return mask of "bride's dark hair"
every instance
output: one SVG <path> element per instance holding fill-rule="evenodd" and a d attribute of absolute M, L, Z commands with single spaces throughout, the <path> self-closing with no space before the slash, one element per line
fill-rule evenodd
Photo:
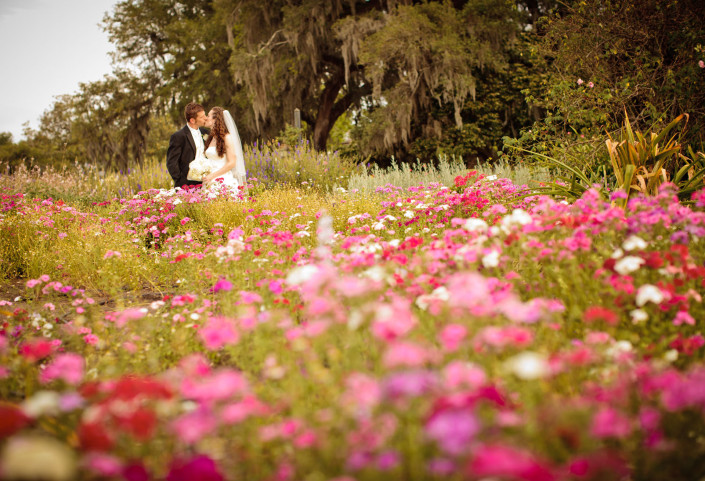
<path fill-rule="evenodd" d="M 216 143 L 216 150 L 219 157 L 223 157 L 225 154 L 225 137 L 228 133 L 224 117 L 224 108 L 215 106 L 211 110 L 214 114 L 214 122 L 209 135 L 206 147 L 207 149 L 210 144 L 215 137 Z"/>

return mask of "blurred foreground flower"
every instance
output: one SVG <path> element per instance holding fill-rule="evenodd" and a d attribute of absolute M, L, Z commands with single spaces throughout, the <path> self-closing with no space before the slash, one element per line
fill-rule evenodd
<path fill-rule="evenodd" d="M 0 466 L 2 466 L 2 479 L 40 480 L 47 481 L 69 481 L 75 479 L 76 471 L 76 460 L 74 452 L 66 445 L 52 438 L 35 435 L 25 435 L 11 438 L 4 447 L 0 456 Z"/>

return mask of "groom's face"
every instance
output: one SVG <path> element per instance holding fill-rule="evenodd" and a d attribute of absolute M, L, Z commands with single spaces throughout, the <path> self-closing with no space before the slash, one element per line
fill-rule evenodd
<path fill-rule="evenodd" d="M 191 126 L 195 128 L 199 127 L 203 127 L 205 125 L 207 118 L 205 112 L 202 110 L 197 113 L 197 114 L 195 118 L 189 120 L 189 122 L 193 125 Z"/>

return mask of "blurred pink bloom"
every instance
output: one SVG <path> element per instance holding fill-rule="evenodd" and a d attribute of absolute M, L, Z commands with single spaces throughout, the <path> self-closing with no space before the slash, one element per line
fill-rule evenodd
<path fill-rule="evenodd" d="M 117 251 L 107 250 L 103 258 L 104 259 L 109 259 L 114 257 L 119 258 L 123 257 L 121 256 L 123 255 L 119 252 Z"/>
<path fill-rule="evenodd" d="M 254 415 L 263 415 L 269 412 L 268 407 L 263 403 L 253 396 L 247 396 L 240 402 L 230 404 L 224 407 L 221 412 L 221 418 L 224 423 L 231 424 L 237 424 Z"/>
<path fill-rule="evenodd" d="M 90 470 L 100 475 L 100 477 L 112 478 L 117 477 L 122 473 L 123 467 L 121 460 L 114 456 L 102 453 L 94 452 L 87 454 L 83 461 L 86 467 Z"/>
<path fill-rule="evenodd" d="M 698 62 L 698 66 L 701 68 L 705 68 L 705 61 L 701 60 L 699 61 Z"/>
<path fill-rule="evenodd" d="M 439 339 L 445 349 L 451 352 L 457 350 L 463 340 L 467 334 L 467 329 L 465 326 L 458 324 L 449 324 L 443 328 L 439 335 Z"/>
<path fill-rule="evenodd" d="M 597 438 L 603 438 L 612 437 L 621 439 L 629 435 L 632 431 L 630 420 L 613 408 L 609 407 L 604 407 L 594 415 L 590 433 Z"/>
<path fill-rule="evenodd" d="M 578 78 L 577 83 L 579 85 L 581 85 L 585 82 L 580 78 Z"/>
<path fill-rule="evenodd" d="M 40 374 L 40 379 L 42 383 L 47 383 L 56 379 L 60 379 L 71 385 L 76 385 L 80 383 L 83 377 L 84 371 L 84 360 L 82 356 L 72 353 L 58 354 L 46 367 Z"/>
<path fill-rule="evenodd" d="M 262 302 L 262 298 L 259 294 L 251 292 L 245 291 L 240 291 L 241 301 L 244 304 L 260 303 Z"/>
<path fill-rule="evenodd" d="M 239 340 L 239 334 L 236 329 L 234 320 L 223 317 L 212 317 L 207 321 L 206 325 L 199 330 L 199 334 L 206 348 L 210 350 L 217 350 L 226 345 L 235 345 Z"/>
<path fill-rule="evenodd" d="M 233 285 L 230 281 L 225 278 L 220 278 L 215 284 L 212 289 L 212 292 L 215 293 L 222 291 L 228 291 L 232 290 L 233 286 Z"/>
<path fill-rule="evenodd" d="M 182 415 L 171 423 L 171 427 L 180 440 L 188 444 L 192 444 L 198 441 L 215 430 L 218 425 L 217 420 L 210 410 L 202 407 L 194 411 Z"/>
<path fill-rule="evenodd" d="M 377 380 L 365 374 L 354 372 L 347 377 L 346 382 L 346 390 L 342 397 L 343 404 L 352 407 L 355 411 L 370 412 L 373 408 L 379 404 L 381 396 L 381 390 Z"/>
<path fill-rule="evenodd" d="M 593 88 L 594 87 L 594 83 L 592 81 L 587 84 L 587 85 L 589 88 Z"/>
<path fill-rule="evenodd" d="M 99 339 L 96 335 L 92 334 L 86 334 L 83 339 L 86 343 L 90 345 L 94 345 L 98 343 Z"/>
<path fill-rule="evenodd" d="M 474 388 L 480 387 L 486 382 L 487 377 L 483 369 L 477 365 L 461 361 L 453 361 L 444 368 L 443 373 L 445 384 L 448 388 L 453 389 L 465 387 Z"/>
<path fill-rule="evenodd" d="M 442 451 L 450 455 L 457 456 L 468 451 L 471 442 L 480 430 L 480 424 L 475 415 L 467 409 L 446 409 L 438 413 L 434 414 L 426 424 L 425 427 L 426 436 L 437 443 Z"/>
<path fill-rule="evenodd" d="M 425 348 L 413 343 L 397 341 L 389 345 L 384 355 L 383 362 L 384 366 L 388 368 L 405 367 L 418 367 L 423 365 L 433 357 L 431 353 Z"/>
<path fill-rule="evenodd" d="M 468 470 L 468 474 L 475 478 L 505 478 L 529 481 L 553 481 L 557 478 L 552 472 L 549 466 L 545 465 L 537 460 L 528 452 L 508 446 L 496 445 L 484 445 L 476 449 Z"/>
<path fill-rule="evenodd" d="M 106 316 L 106 318 L 114 320 L 115 325 L 119 328 L 121 328 L 130 321 L 137 320 L 143 318 L 146 314 L 146 309 L 131 308 L 113 314 L 111 317 Z"/>
<path fill-rule="evenodd" d="M 676 315 L 675 320 L 674 318 L 673 324 L 677 326 L 684 324 L 691 325 L 695 325 L 695 319 L 686 311 L 679 311 Z"/>
<path fill-rule="evenodd" d="M 52 303 L 45 303 L 43 307 L 48 310 L 50 311 L 54 311 L 55 309 L 55 305 Z"/>
<path fill-rule="evenodd" d="M 390 304 L 387 303 L 379 305 L 375 310 L 375 318 L 372 324 L 372 331 L 375 336 L 383 340 L 389 341 L 405 335 L 411 331 L 417 323 L 416 319 L 412 313 L 410 308 L 410 304 L 407 300 L 395 297 Z"/>
<path fill-rule="evenodd" d="M 247 393 L 249 389 L 247 381 L 243 375 L 235 370 L 223 369 L 211 373 L 213 374 L 203 377 L 187 377 L 183 379 L 180 389 L 182 394 L 185 398 L 206 403 L 215 401 L 231 399 L 236 396 L 241 396 Z"/>

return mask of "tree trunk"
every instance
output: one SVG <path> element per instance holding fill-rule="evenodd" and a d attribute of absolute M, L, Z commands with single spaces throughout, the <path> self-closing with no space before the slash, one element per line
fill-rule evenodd
<path fill-rule="evenodd" d="M 341 68 L 327 81 L 319 102 L 318 110 L 313 130 L 313 145 L 316 150 L 323 151 L 326 149 L 327 140 L 331 130 L 335 122 L 342 112 L 334 116 L 336 100 L 340 91 L 344 84 L 344 76 Z"/>

